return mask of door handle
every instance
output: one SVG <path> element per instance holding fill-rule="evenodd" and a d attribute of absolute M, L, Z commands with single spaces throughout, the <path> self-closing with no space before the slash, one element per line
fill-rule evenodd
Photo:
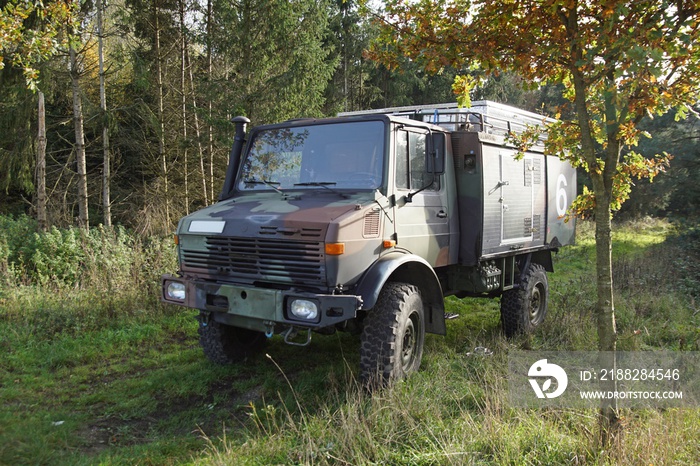
<path fill-rule="evenodd" d="M 444 211 L 442 210 L 438 212 L 437 215 L 438 218 L 447 218 L 447 213 Z"/>

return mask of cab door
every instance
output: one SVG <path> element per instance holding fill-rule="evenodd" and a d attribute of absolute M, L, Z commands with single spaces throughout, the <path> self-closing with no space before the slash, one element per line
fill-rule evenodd
<path fill-rule="evenodd" d="M 395 235 L 397 246 L 423 258 L 434 267 L 448 264 L 450 240 L 448 203 L 446 201 L 446 189 L 443 175 L 432 173 L 426 165 L 426 152 L 428 145 L 429 132 L 420 128 L 399 127 L 395 130 L 394 145 L 394 192 L 396 200 L 395 205 Z"/>

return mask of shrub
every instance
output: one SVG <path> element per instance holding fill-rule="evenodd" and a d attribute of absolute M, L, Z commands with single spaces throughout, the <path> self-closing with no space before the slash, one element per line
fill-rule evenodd
<path fill-rule="evenodd" d="M 22 262 L 24 250 L 25 246 L 29 246 L 33 239 L 33 235 L 37 229 L 37 224 L 35 220 L 25 215 L 22 215 L 16 218 L 9 216 L 0 215 L 0 243 L 5 243 L 9 249 L 8 261 L 13 263 Z"/>
<path fill-rule="evenodd" d="M 30 260 L 34 270 L 29 271 L 36 282 L 42 285 L 53 284 L 60 285 L 77 285 L 80 279 L 82 268 L 87 256 L 87 252 L 81 237 L 84 233 L 74 228 L 63 230 L 52 227 L 47 233 L 34 233 L 34 250 Z"/>
<path fill-rule="evenodd" d="M 22 272 L 29 260 L 26 256 L 27 252 L 33 250 L 34 233 L 36 230 L 36 221 L 28 216 L 24 215 L 15 218 L 11 216 L 4 216 L 0 215 L 0 285 L 11 285 L 21 278 Z"/>
<path fill-rule="evenodd" d="M 113 228 L 95 227 L 87 231 L 77 228 L 59 229 L 53 226 L 48 232 L 36 232 L 36 221 L 25 216 L 16 218 L 0 216 L 0 285 L 11 287 L 23 284 L 54 288 L 70 288 L 89 289 L 97 291 L 143 288 L 153 289 L 157 284 L 161 273 L 176 270 L 177 266 L 172 242 L 169 238 L 155 237 L 140 237 L 120 226 Z"/>

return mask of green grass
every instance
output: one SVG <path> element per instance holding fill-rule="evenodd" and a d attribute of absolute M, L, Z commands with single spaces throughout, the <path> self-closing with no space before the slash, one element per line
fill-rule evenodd
<path fill-rule="evenodd" d="M 142 285 L 109 290 L 92 286 L 48 286 L 0 279 L 0 310 L 0 464 L 102 465 L 195 464 L 201 465 L 334 464 L 393 464 L 416 465 L 506 464 L 519 465 L 578 464 L 699 464 L 700 412 L 696 409 L 622 411 L 626 432 L 616 452 L 600 451 L 597 446 L 597 420 L 594 411 L 557 409 L 528 410 L 509 407 L 507 385 L 507 354 L 510 349 L 590 350 L 595 348 L 594 240 L 590 224 L 580 226 L 577 246 L 562 249 L 555 260 L 555 273 L 549 276 L 551 293 L 548 319 L 533 335 L 506 342 L 500 334 L 498 300 L 448 299 L 448 310 L 461 316 L 448 322 L 448 336 L 428 336 L 421 371 L 370 398 L 356 383 L 359 337 L 351 335 L 315 336 L 306 348 L 287 347 L 278 336 L 269 341 L 265 352 L 239 365 L 220 367 L 207 363 L 198 345 L 195 312 L 161 305 L 156 299 L 156 286 L 134 269 L 129 272 Z M 645 221 L 616 227 L 614 253 L 619 349 L 654 349 L 699 350 L 698 277 L 688 278 L 697 249 L 689 249 L 687 234 L 662 221 Z M 474 350 L 480 346 L 493 352 L 487 356 Z M 150 278 L 159 271 L 145 267 Z"/>

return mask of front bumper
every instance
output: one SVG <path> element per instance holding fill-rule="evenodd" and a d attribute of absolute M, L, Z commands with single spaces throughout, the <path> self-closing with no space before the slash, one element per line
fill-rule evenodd
<path fill-rule="evenodd" d="M 269 333 L 278 332 L 290 327 L 300 327 L 314 329 L 332 326 L 356 317 L 358 311 L 362 306 L 362 297 L 351 295 L 330 295 L 271 289 L 220 283 L 205 282 L 166 274 L 161 277 L 161 300 L 166 303 L 179 305 L 203 311 L 216 313 L 221 316 L 221 320 L 231 325 Z M 317 317 L 311 319 L 296 318 L 291 312 L 291 305 L 296 300 L 305 300 L 314 303 L 318 309 Z M 173 297 L 169 289 L 172 284 L 182 284 L 176 286 L 184 291 L 184 296 Z"/>

